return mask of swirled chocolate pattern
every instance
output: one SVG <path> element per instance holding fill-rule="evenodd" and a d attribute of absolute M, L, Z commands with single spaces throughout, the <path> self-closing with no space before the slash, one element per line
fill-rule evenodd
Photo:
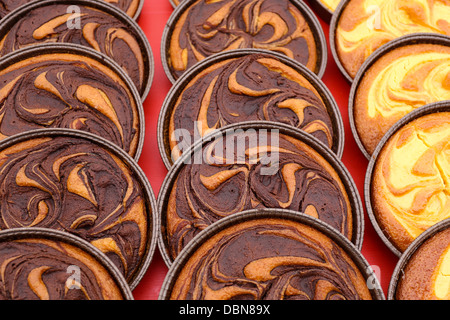
<path fill-rule="evenodd" d="M 145 254 L 148 238 L 148 225 L 149 209 L 141 185 L 129 167 L 114 154 L 85 139 L 61 136 L 32 139 L 17 143 L 0 152 L 0 229 L 9 229 L 25 227 L 38 227 L 55 229 L 69 232 L 86 240 L 106 254 L 117 266 L 129 282 L 138 270 Z"/>
<path fill-rule="evenodd" d="M 103 265 L 88 253 L 70 244 L 58 241 L 36 238 L 26 238 L 20 240 L 0 242 L 0 300 L 122 300 L 123 296 L 115 281 Z M 72 273 L 76 271 L 76 276 L 71 280 Z"/>
<path fill-rule="evenodd" d="M 450 112 L 442 112 L 421 117 L 411 122 L 402 128 L 390 138 L 377 159 L 373 174 L 371 192 L 373 211 L 382 230 L 397 249 L 402 252 L 408 247 L 410 243 L 424 231 L 438 222 L 450 217 Z"/>
<path fill-rule="evenodd" d="M 0 139 L 29 130 L 44 128 L 66 128 L 84 130 L 100 136 L 114 143 L 134 157 L 139 146 L 140 132 L 140 120 L 135 99 L 130 90 L 121 78 L 110 69 L 98 62 L 85 56 L 73 54 L 43 54 L 38 56 L 25 59 L 0 71 L 0 82 L 3 86 L 0 90 Z"/>
<path fill-rule="evenodd" d="M 202 150 L 203 160 L 198 162 L 199 152 L 194 154 L 189 164 L 183 164 L 171 188 L 166 207 L 163 231 L 171 258 L 175 258 L 181 250 L 194 236 L 217 220 L 235 213 L 254 208 L 280 208 L 303 212 L 324 221 L 352 240 L 353 222 L 352 211 L 347 192 L 337 172 L 326 160 L 310 147 L 298 140 L 277 132 L 248 129 L 225 134 L 204 145 Z"/>
<path fill-rule="evenodd" d="M 103 0 L 117 7 L 126 13 L 131 17 L 135 16 L 138 10 L 140 2 L 139 0 Z M 15 9 L 34 0 L 0 0 L 0 19 L 2 18 Z"/>
<path fill-rule="evenodd" d="M 51 2 L 46 5 L 27 10 L 8 30 L 3 29 L 0 38 L 0 56 L 30 45 L 42 43 L 74 43 L 94 49 L 108 56 L 118 63 L 130 77 L 140 93 L 144 89 L 145 75 L 145 66 L 144 57 L 138 41 L 139 37 L 132 28 L 117 18 L 103 11 L 83 5 L 70 6 L 69 4 L 55 4 Z"/>
<path fill-rule="evenodd" d="M 318 58 L 314 36 L 307 22 L 300 11 L 289 0 L 223 0 L 217 1 L 199 0 L 188 7 L 175 23 L 169 40 L 170 44 L 167 54 L 168 63 L 174 77 L 177 78 L 193 65 L 199 61 L 215 53 L 240 48 L 255 48 L 266 49 L 280 52 L 294 59 L 307 66 L 311 71 L 316 71 Z"/>
<path fill-rule="evenodd" d="M 418 248 L 406 265 L 403 271 L 403 275 L 399 281 L 396 296 L 396 300 L 450 300 L 450 229 L 447 228 L 428 239 Z"/>
<path fill-rule="evenodd" d="M 191 137 L 202 137 L 210 131 L 229 124 L 246 121 L 265 120 L 289 124 L 313 135 L 331 148 L 334 146 L 334 133 L 333 124 L 329 113 L 319 93 L 309 81 L 298 72 L 275 58 L 261 54 L 249 54 L 238 58 L 230 59 L 216 63 L 202 71 L 191 81 L 187 84 L 178 98 L 171 113 L 169 129 L 170 147 L 174 161 L 182 154 L 175 134 L 177 130 L 188 130 Z"/>
<path fill-rule="evenodd" d="M 415 44 L 401 47 L 393 50 L 386 54 L 376 62 L 365 72 L 356 92 L 353 109 L 356 128 L 359 136 L 368 153 L 372 154 L 381 139 L 392 126 L 405 115 L 418 108 L 430 103 L 445 100 L 450 100 L 450 46 L 427 44 Z M 372 130 L 367 130 L 368 126 Z"/>
<path fill-rule="evenodd" d="M 336 48 L 340 61 L 351 78 L 355 77 L 362 64 L 373 52 L 384 44 L 392 40 L 408 34 L 425 32 L 450 35 L 450 25 L 448 21 L 450 14 L 450 3 L 446 0 L 358 0 L 350 1 L 343 11 L 337 24 L 336 33 Z"/>
<path fill-rule="evenodd" d="M 170 295 L 173 300 L 340 300 L 372 300 L 364 278 L 348 254 L 333 241 L 322 233 L 312 228 L 297 222 L 274 218 L 275 219 L 255 219 L 237 224 L 219 231 L 198 248 L 189 258 L 178 275 Z"/>

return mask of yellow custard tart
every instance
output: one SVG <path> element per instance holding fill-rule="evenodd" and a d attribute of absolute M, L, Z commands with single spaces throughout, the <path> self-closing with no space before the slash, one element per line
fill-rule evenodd
<path fill-rule="evenodd" d="M 421 234 L 426 230 L 437 223 L 450 217 L 450 112 L 438 112 L 419 117 L 400 128 L 390 137 L 378 156 L 374 167 L 370 192 L 373 214 L 386 237 L 401 253 Z"/>
<path fill-rule="evenodd" d="M 353 116 L 355 128 L 362 145 L 368 155 L 372 155 L 379 142 L 389 129 L 404 116 L 416 109 L 430 103 L 450 99 L 450 45 L 417 43 L 417 44 L 402 45 L 381 56 L 367 69 L 356 84 L 353 105 Z"/>
<path fill-rule="evenodd" d="M 404 35 L 415 33 L 433 33 L 450 35 L 450 2 L 446 0 L 355 0 L 349 2 L 342 10 L 335 23 L 335 49 L 339 60 L 349 77 L 354 79 L 358 71 L 366 59 L 377 49 L 388 42 Z"/>
<path fill-rule="evenodd" d="M 415 252 L 403 270 L 403 275 L 398 284 L 395 299 L 398 300 L 450 300 L 450 228 L 447 228 L 427 239 Z"/>

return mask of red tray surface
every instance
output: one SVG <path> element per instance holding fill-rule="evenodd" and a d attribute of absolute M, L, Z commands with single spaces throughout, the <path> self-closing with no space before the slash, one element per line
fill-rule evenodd
<path fill-rule="evenodd" d="M 161 61 L 160 50 L 161 37 L 165 26 L 173 10 L 169 0 L 146 0 L 138 22 L 148 38 L 153 52 L 155 63 L 155 71 L 153 84 L 148 96 L 144 102 L 144 106 L 146 126 L 146 136 L 142 154 L 139 160 L 139 164 L 147 175 L 156 197 L 167 172 L 158 151 L 157 136 L 157 122 L 160 110 L 166 95 L 171 87 L 171 83 L 165 75 Z M 332 56 L 330 49 L 328 49 L 328 62 L 326 71 L 322 79 L 332 93 L 338 104 L 343 118 L 345 130 L 345 148 L 342 160 L 352 176 L 359 190 L 361 197 L 364 203 L 363 187 L 368 161 L 359 150 L 351 132 L 348 116 L 348 101 L 350 86 L 340 72 Z M 365 217 L 365 229 L 362 253 L 377 274 L 382 287 L 386 295 L 392 273 L 398 260 L 396 256 L 386 247 L 373 228 L 366 212 Z M 145 276 L 133 292 L 135 300 L 156 300 L 168 270 L 157 249 L 151 264 Z M 328 42 L 329 25 L 319 18 Z"/>

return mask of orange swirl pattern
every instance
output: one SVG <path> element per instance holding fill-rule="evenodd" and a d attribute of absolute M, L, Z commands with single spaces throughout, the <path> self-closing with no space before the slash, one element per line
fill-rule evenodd
<path fill-rule="evenodd" d="M 193 237 L 208 226 L 224 217 L 246 210 L 256 208 L 280 208 L 303 212 L 326 222 L 349 239 L 353 236 L 353 215 L 348 195 L 343 183 L 334 168 L 320 155 L 305 143 L 285 135 L 269 131 L 266 139 L 260 138 L 266 133 L 254 130 L 237 131 L 233 133 L 228 133 L 204 145 L 201 154 L 205 157 L 199 165 L 195 158 L 200 152 L 193 155 L 191 163 L 183 165 L 170 190 L 166 213 L 163 231 L 171 258 L 174 259 Z"/>
<path fill-rule="evenodd" d="M 43 137 L 17 143 L 1 151 L 0 158 L 0 229 L 10 229 L 28 227 L 41 227 L 66 231 L 85 239 L 103 252 L 116 264 L 127 280 L 131 280 L 139 268 L 146 250 L 148 238 L 148 218 L 150 213 L 141 185 L 126 164 L 111 153 L 89 141 L 79 138 L 57 137 Z"/>
<path fill-rule="evenodd" d="M 409 123 L 392 136 L 378 157 L 373 176 L 371 195 L 375 215 L 382 229 L 389 239 L 400 251 L 404 251 L 415 238 L 428 228 L 445 219 L 450 217 L 450 113 L 446 112 L 424 116 Z"/>
<path fill-rule="evenodd" d="M 450 4 L 448 0 L 355 0 L 348 3 L 339 19 L 336 31 L 336 45 L 339 58 L 350 77 L 354 78 L 364 61 L 377 49 L 388 42 L 404 35 L 415 33 L 434 33 L 450 35 L 450 25 L 448 19 L 450 15 Z"/>
<path fill-rule="evenodd" d="M 314 36 L 307 22 L 300 11 L 289 0 L 221 0 L 217 1 L 199 0 L 194 3 L 183 13 L 175 24 L 171 35 L 167 59 L 173 75 L 176 79 L 193 65 L 199 61 L 215 53 L 240 48 L 255 48 L 273 50 L 284 54 L 307 66 L 311 70 L 316 72 L 318 60 Z"/>
<path fill-rule="evenodd" d="M 42 43 L 72 43 L 89 47 L 106 55 L 118 63 L 130 77 L 140 93 L 143 89 L 145 80 L 145 60 L 138 42 L 139 36 L 124 23 L 106 12 L 85 6 L 76 6 L 78 11 L 73 11 L 69 4 L 51 4 L 36 8 L 27 12 L 14 24 L 0 36 L 0 56 L 4 55 L 24 47 Z"/>
<path fill-rule="evenodd" d="M 69 244 L 51 240 L 29 238 L 20 240 L 0 242 L 0 300 L 122 300 L 123 297 L 119 288 L 107 270 L 91 255 Z M 70 279 L 71 275 L 70 270 L 75 270 L 76 267 L 78 281 Z"/>
<path fill-rule="evenodd" d="M 256 219 L 244 222 L 219 231 L 199 247 L 184 265 L 177 277 L 170 296 L 171 300 L 237 300 L 241 299 L 254 300 L 371 300 L 371 296 L 363 276 L 347 254 L 329 238 L 316 230 L 300 223 L 273 218 L 273 219 Z"/>

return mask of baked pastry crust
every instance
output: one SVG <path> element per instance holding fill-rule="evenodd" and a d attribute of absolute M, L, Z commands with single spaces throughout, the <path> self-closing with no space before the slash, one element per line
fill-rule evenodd
<path fill-rule="evenodd" d="M 450 197 L 449 193 L 450 179 L 450 112 L 443 112 L 424 116 L 409 123 L 403 127 L 389 139 L 378 157 L 374 168 L 371 187 L 371 196 L 373 212 L 383 232 L 389 240 L 401 253 L 423 232 L 437 223 L 450 217 Z"/>
<path fill-rule="evenodd" d="M 372 299 L 364 278 L 359 270 L 346 252 L 327 236 L 317 230 L 303 224 L 285 219 L 273 218 L 261 218 L 242 222 L 218 231 L 199 246 L 183 266 L 176 276 L 176 280 L 170 294 L 171 300 L 235 300 L 239 299 L 266 300 L 349 300 Z"/>
<path fill-rule="evenodd" d="M 450 47 L 436 44 L 412 44 L 394 49 L 384 55 L 371 66 L 364 75 L 356 90 L 353 109 L 356 131 L 367 153 L 371 155 L 386 132 L 400 119 L 412 111 L 427 104 L 444 100 L 450 100 Z"/>

